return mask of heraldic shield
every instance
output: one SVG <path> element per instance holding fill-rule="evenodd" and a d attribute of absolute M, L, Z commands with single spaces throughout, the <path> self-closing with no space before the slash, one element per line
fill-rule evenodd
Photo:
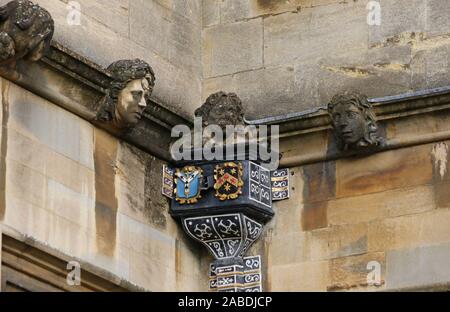
<path fill-rule="evenodd" d="M 214 178 L 215 178 L 215 183 L 214 188 L 216 192 L 215 195 L 218 199 L 222 201 L 234 199 L 238 198 L 241 193 L 242 195 L 242 187 L 244 183 L 242 179 L 243 173 L 243 167 L 241 163 L 228 162 L 220 165 L 216 166 Z"/>
<path fill-rule="evenodd" d="M 203 173 L 202 169 L 194 166 L 188 166 L 181 169 L 177 169 L 175 175 L 175 181 L 176 185 L 175 192 L 175 200 L 181 204 L 192 204 L 197 203 L 199 198 L 201 198 L 200 191 L 201 193 L 201 185 L 203 177 Z"/>

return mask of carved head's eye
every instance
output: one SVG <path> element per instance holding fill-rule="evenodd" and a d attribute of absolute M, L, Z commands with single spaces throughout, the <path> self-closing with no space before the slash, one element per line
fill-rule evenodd
<path fill-rule="evenodd" d="M 358 115 L 356 112 L 350 111 L 348 112 L 347 113 L 348 118 L 352 119 L 356 119 Z"/>
<path fill-rule="evenodd" d="M 333 119 L 335 122 L 339 122 L 341 117 L 341 114 L 337 113 L 333 114 Z"/>
<path fill-rule="evenodd" d="M 134 100 L 136 101 L 140 101 L 142 97 L 143 93 L 142 91 L 133 91 L 131 92 Z"/>

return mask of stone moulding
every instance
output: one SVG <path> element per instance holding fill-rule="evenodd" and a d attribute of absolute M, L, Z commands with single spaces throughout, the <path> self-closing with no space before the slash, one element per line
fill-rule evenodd
<path fill-rule="evenodd" d="M 149 290 L 132 283 L 127 280 L 108 271 L 103 268 L 97 266 L 80 259 L 67 254 L 46 244 L 42 243 L 31 237 L 21 233 L 7 225 L 3 225 L 3 231 L 0 231 L 0 246 L 16 255 L 25 254 L 27 259 L 39 259 L 38 264 L 46 267 L 48 264 L 47 259 L 51 259 L 51 268 L 58 271 L 60 267 L 62 272 L 66 271 L 67 262 L 74 261 L 78 262 L 84 273 L 87 278 L 82 282 L 86 285 L 91 285 L 92 277 L 96 280 L 103 280 L 108 282 L 99 284 L 110 288 L 106 289 L 109 291 L 121 292 L 125 291 L 138 292 L 145 292 Z"/>
<path fill-rule="evenodd" d="M 431 117 L 450 118 L 450 86 L 424 90 L 391 96 L 369 99 L 381 128 L 386 129 L 395 128 L 400 121 L 404 123 L 409 120 L 414 121 L 417 127 L 415 133 L 406 134 L 401 131 L 388 135 L 384 146 L 380 147 L 377 152 L 442 141 L 450 139 L 450 124 L 443 123 L 449 127 L 439 127 L 432 131 L 424 127 L 422 122 Z M 326 106 L 322 106 L 305 111 L 255 120 L 245 120 L 248 125 L 280 125 L 280 147 L 282 155 L 280 162 L 280 168 L 293 167 L 326 161 L 330 161 L 347 157 L 357 156 L 359 154 L 352 151 L 345 152 L 339 151 L 330 138 L 332 137 L 332 127 Z M 297 142 L 298 147 L 293 150 L 289 147 L 293 141 Z"/>
<path fill-rule="evenodd" d="M 19 79 L 13 82 L 25 89 L 67 110 L 92 123 L 96 126 L 129 143 L 138 147 L 163 160 L 170 161 L 170 155 L 169 146 L 171 138 L 170 136 L 172 127 L 179 124 L 192 124 L 188 120 L 172 112 L 152 98 L 143 115 L 142 121 L 134 128 L 127 132 L 120 131 L 104 123 L 96 121 L 100 101 L 105 95 L 112 80 L 111 76 L 105 69 L 61 45 L 53 40 L 47 54 L 40 61 L 33 63 L 18 63 L 17 71 L 21 74 Z"/>
<path fill-rule="evenodd" d="M 96 122 L 98 104 L 104 95 L 112 79 L 105 69 L 52 40 L 49 51 L 40 61 L 31 63 L 18 62 L 17 70 L 21 73 L 21 78 L 13 82 L 24 88 L 75 114 L 127 142 L 138 147 L 163 160 L 171 162 L 169 146 L 171 141 L 170 133 L 173 126 L 180 124 L 192 125 L 192 121 L 168 109 L 152 98 L 144 114 L 142 122 L 130 132 L 120 133 L 107 125 Z M 249 125 L 276 124 L 280 125 L 280 144 L 283 156 L 280 162 L 281 168 L 292 167 L 351 156 L 351 154 L 343 153 L 329 146 L 317 148 L 303 148 L 292 153 L 284 153 L 283 148 L 288 141 L 295 140 L 303 147 L 303 142 L 312 138 L 320 138 L 325 141 L 332 129 L 326 106 L 310 109 L 310 110 L 256 120 L 244 120 Z M 373 99 L 369 98 L 381 127 L 385 128 L 395 124 L 396 120 L 416 117 L 421 118 L 437 112 L 443 115 L 450 114 L 450 86 Z M 412 136 L 388 136 L 386 144 L 380 151 L 440 141 L 450 139 L 450 125 L 448 129 L 441 129 L 437 132 L 423 131 Z"/>

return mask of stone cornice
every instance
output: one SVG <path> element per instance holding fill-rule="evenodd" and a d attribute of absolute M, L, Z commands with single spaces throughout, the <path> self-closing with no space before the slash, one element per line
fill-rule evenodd
<path fill-rule="evenodd" d="M 46 264 L 46 258 L 52 258 L 52 269 L 57 270 L 56 264 L 62 267 L 62 274 L 67 274 L 66 265 L 71 261 L 75 261 L 79 263 L 84 273 L 92 274 L 97 277 L 106 281 L 114 285 L 110 290 L 118 292 L 122 291 L 139 292 L 148 292 L 149 290 L 139 286 L 100 267 L 91 264 L 81 259 L 76 258 L 61 251 L 53 248 L 47 244 L 39 241 L 32 237 L 26 235 L 7 225 L 2 225 L 2 231 L 0 231 L 0 235 L 2 235 L 16 241 L 20 252 L 27 253 L 31 253 L 35 256 L 44 256 L 37 258 L 40 260 L 40 264 Z M 85 281 L 85 284 L 89 284 L 89 281 Z M 2 248 L 0 244 L 0 251 Z"/>
<path fill-rule="evenodd" d="M 434 111 L 446 109 L 450 108 L 450 86 L 446 87 L 431 89 L 397 95 L 371 99 L 368 100 L 373 106 L 378 120 L 383 120 L 392 119 Z M 283 115 L 264 118 L 256 120 L 245 120 L 248 125 L 280 125 L 280 133 L 287 135 L 300 131 L 309 132 L 320 131 L 326 128 L 331 128 L 326 106 L 322 106 L 301 112 L 296 112 Z"/>
<path fill-rule="evenodd" d="M 442 141 L 450 139 L 450 127 L 448 118 L 450 117 L 450 86 L 446 87 L 425 90 L 380 98 L 370 99 L 382 130 L 387 136 L 386 145 L 378 150 L 377 152 Z M 280 163 L 281 167 L 291 167 L 355 156 L 359 155 L 349 152 L 339 152 L 336 147 L 326 106 L 323 106 L 306 111 L 256 120 L 245 120 L 248 125 L 280 125 L 280 148 L 282 156 Z M 408 129 L 407 123 L 414 124 L 413 128 Z M 429 126 L 431 122 L 434 126 Z"/>
<path fill-rule="evenodd" d="M 53 40 L 49 53 L 37 63 L 31 63 L 22 61 L 18 62 L 18 71 L 21 75 L 20 79 L 13 82 L 24 88 L 75 114 L 112 134 L 117 137 L 148 152 L 157 157 L 166 161 L 170 160 L 169 146 L 171 139 L 171 130 L 174 125 L 181 124 L 187 124 L 191 122 L 172 112 L 153 99 L 147 108 L 141 121 L 136 127 L 129 131 L 121 132 L 108 125 L 96 121 L 96 116 L 100 100 L 105 94 L 112 79 L 105 69 L 59 44 Z"/>
<path fill-rule="evenodd" d="M 191 121 L 171 111 L 153 99 L 145 112 L 143 120 L 131 131 L 122 133 L 107 125 L 97 122 L 95 118 L 100 100 L 104 95 L 111 80 L 110 76 L 105 69 L 68 49 L 56 42 L 52 42 L 50 52 L 37 63 L 18 62 L 18 70 L 23 76 L 16 83 L 26 89 L 64 108 L 121 139 L 144 150 L 161 159 L 171 162 L 169 147 L 172 139 L 170 135 L 172 127 L 178 124 L 192 125 Z M 269 125 L 276 124 L 280 126 L 280 141 L 282 154 L 281 167 L 290 167 L 353 156 L 339 151 L 333 146 L 330 122 L 325 105 L 310 110 L 256 120 L 245 120 L 248 125 Z M 382 128 L 388 127 L 398 120 L 420 115 L 424 117 L 437 112 L 443 115 L 450 115 L 450 87 L 443 87 L 370 100 Z M 450 139 L 450 128 L 431 132 L 426 129 L 421 130 L 419 125 L 417 135 L 411 136 L 388 136 L 387 145 L 381 150 L 386 150 Z M 296 150 L 288 150 L 286 143 L 294 139 L 299 146 L 306 147 Z"/>

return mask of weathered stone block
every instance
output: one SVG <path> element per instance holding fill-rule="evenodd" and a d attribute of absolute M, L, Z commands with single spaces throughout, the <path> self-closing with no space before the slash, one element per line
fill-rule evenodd
<path fill-rule="evenodd" d="M 450 282 L 450 268 L 449 264 L 450 254 L 450 244 L 443 244 L 439 245 L 411 249 L 405 249 L 388 252 L 386 256 L 387 267 L 386 286 L 389 289 L 395 289 L 413 287 L 429 287 L 437 284 Z"/>
<path fill-rule="evenodd" d="M 313 60 L 335 54 L 340 51 L 363 50 L 367 49 L 368 27 L 366 21 L 366 15 L 365 4 L 358 2 L 350 2 L 333 5 L 316 7 L 312 10 L 307 10 L 296 13 L 288 13 L 266 18 L 264 21 L 264 41 L 265 52 L 264 57 L 265 65 L 271 65 L 288 64 L 294 62 Z"/>
<path fill-rule="evenodd" d="M 207 27 L 219 24 L 220 22 L 220 5 L 219 0 L 202 0 L 202 15 L 203 27 Z"/>
<path fill-rule="evenodd" d="M 328 287 L 328 291 L 345 291 L 354 290 L 358 291 L 365 290 L 370 290 L 372 291 L 384 288 L 386 267 L 385 254 L 381 252 L 379 253 L 371 253 L 358 256 L 354 256 L 334 259 L 329 261 L 330 267 L 330 283 Z M 379 281 L 373 284 L 374 280 L 370 274 L 379 274 Z M 378 267 L 373 268 L 372 264 L 376 265 Z M 369 279 L 370 285 L 368 282 Z"/>
<path fill-rule="evenodd" d="M 450 194 L 448 191 L 450 187 L 450 183 L 447 181 L 443 182 L 437 182 L 433 185 L 434 195 L 434 200 L 436 207 L 437 208 L 441 209 L 445 209 L 450 208 Z"/>
<path fill-rule="evenodd" d="M 369 223 L 369 240 L 368 238 L 369 251 L 377 251 L 401 249 L 450 242 L 450 231 L 448 225 L 450 218 L 450 213 L 446 208 L 425 213 L 387 219 Z"/>
<path fill-rule="evenodd" d="M 427 2 L 426 0 L 383 0 L 380 2 L 381 8 L 381 26 L 369 26 L 369 45 L 376 45 L 380 43 L 385 43 L 392 38 L 399 36 L 403 33 L 420 33 L 424 31 L 426 22 Z"/>
<path fill-rule="evenodd" d="M 202 55 L 201 28 L 199 25 L 190 23 L 186 18 L 177 15 L 173 15 L 173 20 L 171 24 L 169 37 L 168 40 L 168 61 L 181 68 L 185 68 L 196 75 L 200 76 L 202 72 Z"/>
<path fill-rule="evenodd" d="M 87 243 L 87 254 L 83 256 L 83 260 L 87 261 L 87 262 L 112 273 L 120 278 L 130 281 L 130 259 L 131 253 L 129 249 L 119 244 L 116 247 L 114 257 L 108 257 L 98 251 L 104 247 L 102 246 L 108 244 L 105 240 L 106 238 L 97 238 L 95 232 L 89 232 Z M 145 289 L 146 284 L 139 284 L 139 286 Z"/>
<path fill-rule="evenodd" d="M 53 248 L 61 251 L 68 255 L 70 255 L 75 258 L 82 258 L 88 253 L 88 246 L 86 243 L 88 240 L 88 235 L 87 230 L 63 217 L 54 215 L 52 222 L 47 221 L 47 226 L 49 226 L 49 231 L 48 240 L 44 241 Z"/>
<path fill-rule="evenodd" d="M 423 145 L 413 147 L 379 153 L 368 157 L 349 159 L 344 159 L 336 161 L 336 198 L 346 197 L 378 192 L 393 189 L 425 184 L 432 181 L 432 169 L 431 162 L 430 145 Z"/>
<path fill-rule="evenodd" d="M 450 19 L 448 18 L 450 15 L 450 1 L 428 0 L 427 3 L 427 16 L 425 28 L 427 33 L 428 38 L 429 37 L 443 35 L 450 33 Z"/>
<path fill-rule="evenodd" d="M 152 1 L 147 1 L 140 0 L 130 2 L 130 39 L 135 42 L 154 52 L 159 56 L 178 66 L 187 68 L 193 72 L 200 74 L 201 62 L 201 57 L 200 26 L 192 23 L 182 15 L 173 14 L 170 10 Z M 145 24 L 141 21 L 147 21 Z"/>
<path fill-rule="evenodd" d="M 319 201 L 321 202 L 305 203 L 303 208 L 301 217 L 302 229 L 305 231 L 309 231 L 321 228 L 325 228 L 328 226 L 327 211 L 327 207 L 328 203 L 325 201 Z"/>
<path fill-rule="evenodd" d="M 295 83 L 295 76 L 294 67 L 276 67 L 238 73 L 231 76 L 219 77 L 207 79 L 204 82 L 203 96 L 206 98 L 211 94 L 218 91 L 225 90 L 228 92 L 234 92 L 238 94 L 244 104 L 246 117 L 253 119 L 270 115 L 274 116 L 284 113 L 290 108 L 292 112 L 298 110 L 298 99 L 302 97 L 298 92 Z M 270 107 L 270 114 L 265 110 L 261 108 Z"/>
<path fill-rule="evenodd" d="M 9 158 L 6 163 L 6 196 L 17 197 L 38 207 L 45 208 L 46 189 L 47 185 L 46 177 L 42 174 L 27 167 Z M 6 208 L 8 211 L 8 206 Z"/>
<path fill-rule="evenodd" d="M 241 0 L 223 0 L 221 7 L 221 23 L 230 23 L 244 19 L 253 18 L 260 16 L 275 15 L 281 14 L 287 12 L 297 12 L 314 7 L 339 3 L 343 2 L 339 0 L 291 0 L 287 1 L 273 0 L 249 0 L 245 1 Z"/>
<path fill-rule="evenodd" d="M 174 12 L 174 13 L 185 17 L 192 23 L 199 25 L 201 24 L 201 20 L 202 0 L 179 1 L 175 0 L 153 0 L 163 6 Z"/>
<path fill-rule="evenodd" d="M 408 63 L 401 63 L 379 62 L 374 58 L 372 65 L 366 65 L 359 63 L 355 60 L 351 63 L 344 60 L 336 60 L 336 62 L 328 60 L 319 60 L 317 64 L 301 63 L 295 65 L 295 79 L 298 92 L 301 94 L 301 102 L 297 104 L 297 110 L 305 110 L 309 108 L 327 104 L 334 95 L 344 90 L 352 89 L 357 90 L 365 94 L 369 97 L 380 97 L 393 94 L 398 94 L 409 91 L 411 83 L 411 74 Z M 290 110 L 286 108 L 286 113 Z"/>
<path fill-rule="evenodd" d="M 145 186 L 145 160 L 135 153 L 128 144 L 120 144 L 118 148 L 116 165 L 117 169 L 116 174 L 114 177 L 116 189 L 116 194 L 120 211 L 128 216 L 133 217 L 141 222 L 145 220 L 142 212 L 145 208 L 145 200 L 144 196 Z"/>
<path fill-rule="evenodd" d="M 340 224 L 350 224 L 380 220 L 386 218 L 412 214 L 417 214 L 434 209 L 434 192 L 432 186 L 420 186 L 405 189 L 389 191 L 378 193 L 338 199 L 329 201 L 327 214 L 329 224 L 333 225 Z"/>
<path fill-rule="evenodd" d="M 109 28 L 118 33 L 128 38 L 129 32 L 129 0 L 111 0 L 107 1 L 101 0 L 77 0 L 80 5 L 80 13 L 87 15 L 101 23 L 105 25 Z M 66 11 L 69 13 L 69 10 Z"/>
<path fill-rule="evenodd" d="M 130 276 L 129 274 L 130 281 L 139 285 L 144 285 L 150 291 L 157 291 L 162 289 L 169 290 L 167 291 L 176 289 L 176 278 L 175 261 L 167 261 L 167 259 L 174 259 L 174 254 L 165 254 L 166 258 L 165 262 L 160 262 L 147 255 L 131 250 L 130 253 Z"/>
<path fill-rule="evenodd" d="M 336 164 L 333 160 L 328 162 L 320 163 L 308 165 L 303 166 L 303 178 L 305 182 L 303 190 L 303 201 L 308 203 L 313 202 L 325 201 L 334 198 L 336 195 Z"/>
<path fill-rule="evenodd" d="M 413 54 L 411 63 L 412 73 L 412 81 L 414 89 L 418 90 L 421 89 L 432 88 L 444 86 L 450 84 L 450 78 L 448 74 L 450 67 L 450 38 L 444 39 L 432 39 L 424 41 L 416 47 Z"/>
<path fill-rule="evenodd" d="M 327 150 L 329 137 L 329 133 L 323 131 L 319 132 L 306 133 L 302 135 L 302 144 L 300 145 L 298 144 L 298 140 L 295 136 L 291 137 L 287 137 L 280 141 L 280 149 L 282 156 L 280 162 L 283 166 L 289 166 L 300 156 L 306 156 L 313 155 L 325 158 L 327 154 Z"/>
<path fill-rule="evenodd" d="M 93 168 L 92 155 L 92 127 L 89 123 L 57 106 L 13 84 L 11 84 L 8 96 L 10 115 L 8 126 L 14 129 L 24 135 L 46 146 L 53 151 L 65 156 L 70 159 L 89 168 Z"/>
<path fill-rule="evenodd" d="M 54 221 L 54 215 L 50 211 L 34 205 L 19 197 L 9 196 L 7 201 L 8 207 L 5 215 L 4 224 L 9 227 L 24 235 L 27 235 L 34 238 L 39 241 L 44 242 L 48 242 L 51 231 L 51 227 L 54 228 L 52 224 Z"/>
<path fill-rule="evenodd" d="M 57 153 L 54 152 L 49 155 L 47 162 L 51 164 L 46 167 L 46 175 L 50 178 L 62 184 L 76 192 L 85 195 L 90 198 L 94 198 L 95 190 L 95 182 L 94 171 Z"/>
<path fill-rule="evenodd" d="M 130 249 L 140 253 L 143 253 L 163 263 L 164 257 L 174 256 L 169 259 L 174 259 L 175 238 L 157 230 L 141 222 L 122 213 L 119 213 L 117 218 L 118 222 L 117 226 L 119 235 L 118 238 L 118 243 Z"/>
<path fill-rule="evenodd" d="M 329 242 L 328 241 L 329 248 L 329 258 L 336 258 L 362 254 L 366 253 L 368 250 L 368 225 L 364 223 L 359 224 L 338 226 L 333 226 L 327 229 L 329 237 L 328 236 Z"/>
<path fill-rule="evenodd" d="M 221 23 L 232 23 L 252 16 L 251 8 L 251 1 L 231 0 L 223 0 L 220 4 L 220 15 Z M 253 15 L 254 17 L 258 15 Z"/>
<path fill-rule="evenodd" d="M 64 218 L 78 225 L 86 231 L 90 225 L 90 211 L 95 210 L 95 201 L 93 198 L 89 198 L 86 194 L 76 192 L 60 183 L 49 179 L 46 188 L 47 188 L 45 205 L 44 207 L 52 212 L 57 216 Z"/>
<path fill-rule="evenodd" d="M 302 232 L 288 232 L 284 234 L 275 235 L 265 239 L 269 242 L 266 246 L 265 252 L 268 259 L 268 267 L 274 266 L 292 264 L 313 260 L 314 261 L 319 259 L 321 260 L 327 257 L 311 259 L 310 253 L 310 249 L 313 245 L 318 249 L 319 243 L 308 235 L 308 233 Z M 327 250 L 323 244 L 324 249 L 323 254 L 324 256 Z"/>
<path fill-rule="evenodd" d="M 263 64 L 263 30 L 262 19 L 256 19 L 246 22 L 242 22 L 226 25 L 221 25 L 208 28 L 203 31 L 203 63 L 204 69 L 203 73 L 205 78 L 236 73 L 242 71 L 261 68 Z M 238 37 L 235 35 L 239 33 Z"/>
<path fill-rule="evenodd" d="M 329 278 L 329 268 L 328 261 L 320 261 L 318 262 L 306 262 L 281 266 L 273 266 L 269 268 L 269 288 L 265 291 L 326 291 Z"/>

